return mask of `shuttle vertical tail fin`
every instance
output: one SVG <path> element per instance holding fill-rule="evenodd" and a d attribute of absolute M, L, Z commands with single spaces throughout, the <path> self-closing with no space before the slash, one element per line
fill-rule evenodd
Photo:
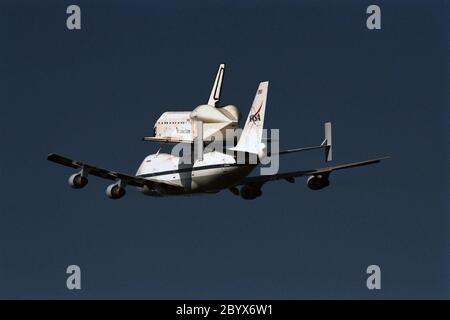
<path fill-rule="evenodd" d="M 225 67 L 225 64 L 220 64 L 210 95 L 209 100 L 207 104 L 215 107 L 219 107 L 221 92 L 223 80 Z"/>

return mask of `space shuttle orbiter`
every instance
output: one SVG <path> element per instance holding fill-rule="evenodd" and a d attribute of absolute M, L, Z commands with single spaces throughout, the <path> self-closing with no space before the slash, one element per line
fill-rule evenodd
<path fill-rule="evenodd" d="M 225 64 L 220 64 L 213 84 L 208 103 L 197 106 L 193 111 L 171 111 L 163 113 L 154 125 L 154 136 L 150 137 L 144 137 L 143 140 L 164 143 L 193 143 L 198 139 L 207 142 L 220 137 L 225 137 L 225 133 L 227 129 L 237 129 L 239 124 L 240 113 L 236 106 L 232 105 L 220 106 L 220 100 L 225 68 Z M 219 132 L 223 133 L 220 135 L 215 135 Z"/>

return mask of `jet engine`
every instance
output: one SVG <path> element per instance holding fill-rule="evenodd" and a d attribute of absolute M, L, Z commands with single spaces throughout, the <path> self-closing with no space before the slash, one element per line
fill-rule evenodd
<path fill-rule="evenodd" d="M 256 198 L 262 195 L 262 191 L 260 188 L 247 185 L 246 185 L 241 188 L 240 193 L 241 197 L 246 200 L 251 200 Z"/>
<path fill-rule="evenodd" d="M 319 190 L 329 186 L 330 182 L 328 178 L 328 176 L 319 175 L 316 175 L 309 177 L 307 181 L 307 185 L 310 189 L 315 190 Z"/>
<path fill-rule="evenodd" d="M 116 183 L 117 184 L 112 184 L 107 187 L 106 192 L 107 196 L 112 199 L 119 199 L 125 195 L 126 194 L 126 190 L 118 184 Z"/>
<path fill-rule="evenodd" d="M 68 182 L 71 187 L 75 189 L 79 189 L 82 188 L 87 185 L 88 181 L 89 180 L 85 177 L 83 177 L 81 173 L 77 173 L 70 176 Z"/>

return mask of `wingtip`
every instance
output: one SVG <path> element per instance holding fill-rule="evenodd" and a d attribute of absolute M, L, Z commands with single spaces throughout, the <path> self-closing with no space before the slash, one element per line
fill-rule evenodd
<path fill-rule="evenodd" d="M 391 158 L 391 156 L 385 156 L 381 157 L 373 159 L 374 163 L 380 163 L 380 162 Z"/>

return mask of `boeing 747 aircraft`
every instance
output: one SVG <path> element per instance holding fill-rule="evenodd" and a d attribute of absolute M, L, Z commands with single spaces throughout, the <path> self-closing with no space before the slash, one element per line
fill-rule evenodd
<path fill-rule="evenodd" d="M 267 145 L 268 141 L 263 139 L 263 129 L 269 82 L 261 82 L 258 88 L 244 127 L 236 145 L 226 150 L 219 151 L 215 150 L 208 152 L 203 150 L 203 136 L 200 136 L 200 156 L 195 157 L 191 163 L 186 163 L 182 156 L 166 153 L 159 153 L 148 155 L 142 162 L 134 176 L 101 168 L 52 153 L 48 155 L 47 159 L 58 164 L 79 170 L 69 178 L 69 184 L 72 188 L 79 189 L 85 187 L 88 183 L 88 176 L 90 175 L 113 181 L 106 189 L 107 196 L 112 199 L 119 199 L 125 195 L 127 186 L 135 187 L 145 195 L 162 197 L 163 196 L 188 195 L 204 193 L 215 193 L 228 188 L 234 195 L 239 195 L 244 199 L 254 199 L 262 195 L 262 187 L 266 182 L 284 180 L 290 182 L 294 182 L 296 178 L 307 177 L 307 186 L 313 190 L 320 190 L 330 185 L 330 174 L 334 171 L 364 166 L 377 163 L 389 157 L 378 158 L 362 161 L 314 169 L 280 173 L 270 175 L 248 176 L 260 164 L 260 160 L 266 156 Z M 325 150 L 326 161 L 332 161 L 332 146 L 331 123 L 327 122 L 325 126 L 325 137 L 322 143 L 317 146 L 280 151 L 279 155 L 321 148 Z M 255 157 L 257 161 L 247 161 L 251 157 Z M 242 164 L 238 159 L 245 159 Z M 198 132 L 202 133 L 201 127 Z"/>

